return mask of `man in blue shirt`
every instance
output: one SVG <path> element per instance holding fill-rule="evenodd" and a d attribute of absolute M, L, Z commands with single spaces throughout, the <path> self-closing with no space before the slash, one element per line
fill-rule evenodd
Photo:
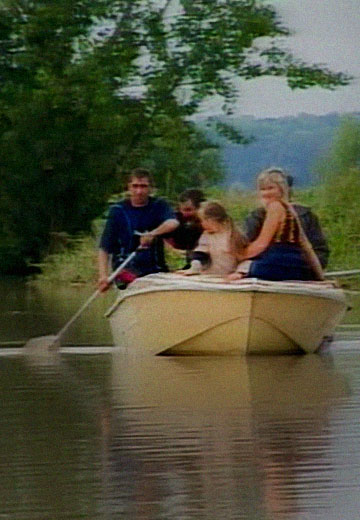
<path fill-rule="evenodd" d="M 140 245 L 144 246 L 127 266 L 126 271 L 122 278 L 122 286 L 125 287 L 127 283 L 136 277 L 167 270 L 164 255 L 162 235 L 172 232 L 179 224 L 173 211 L 166 201 L 151 196 L 153 185 L 152 177 L 148 170 L 141 168 L 137 168 L 130 173 L 127 185 L 129 197 L 112 206 L 101 238 L 98 260 L 99 275 L 98 284 L 100 291 L 106 291 L 109 286 L 107 282 L 109 259 L 111 258 L 112 268 L 115 269 L 133 251 Z"/>

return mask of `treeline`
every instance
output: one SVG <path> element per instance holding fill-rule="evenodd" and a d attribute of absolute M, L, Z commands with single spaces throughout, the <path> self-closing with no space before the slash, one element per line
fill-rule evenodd
<path fill-rule="evenodd" d="M 151 4 L 143 0 L 56 0 L 21 1 L 3 0 L 0 9 L 0 273 L 26 272 L 30 265 L 38 263 L 50 250 L 57 237 L 89 231 L 95 217 L 101 214 L 111 193 L 121 190 L 125 172 L 135 166 L 144 166 L 153 169 L 160 192 L 172 199 L 183 188 L 193 185 L 205 187 L 219 182 L 223 174 L 218 150 L 188 121 L 204 99 L 215 94 L 223 97 L 225 110 L 229 112 L 236 93 L 230 78 L 233 74 L 248 79 L 266 75 L 284 76 L 291 88 L 305 88 L 315 85 L 330 88 L 346 84 L 350 78 L 321 67 L 301 63 L 276 44 L 276 37 L 288 35 L 273 8 L 264 6 L 262 2 L 234 0 L 226 2 L 201 0 L 197 2 L 168 0 Z M 243 143 L 243 133 L 228 128 L 226 124 L 217 129 L 229 138 Z M 253 45 L 260 38 L 265 38 L 262 47 Z"/>
<path fill-rule="evenodd" d="M 316 165 L 315 172 L 319 180 L 319 185 L 308 192 L 310 204 L 316 205 L 319 215 L 328 234 L 332 257 L 332 265 L 336 268 L 342 269 L 351 268 L 358 268 L 360 264 L 360 226 L 359 211 L 360 189 L 360 122 L 358 118 L 349 118 L 344 120 L 337 133 L 330 150 Z"/>
<path fill-rule="evenodd" d="M 236 143 L 230 143 L 224 138 L 216 134 L 216 128 L 219 121 L 230 121 L 222 117 L 214 117 L 209 120 L 200 122 L 199 126 L 213 142 L 219 145 L 225 169 L 225 175 L 223 183 L 226 186 L 239 186 L 252 189 L 254 185 L 254 177 L 256 173 L 269 166 L 276 165 L 285 169 L 294 176 L 296 187 L 305 188 L 318 183 L 314 170 L 320 157 L 325 155 L 329 150 L 344 117 L 351 117 L 360 120 L 360 113 L 349 114 L 345 116 L 335 113 L 320 116 L 307 114 L 285 117 L 260 119 L 249 116 L 231 118 L 231 125 L 237 131 L 242 131 L 249 141 L 248 146 L 237 145 Z"/>

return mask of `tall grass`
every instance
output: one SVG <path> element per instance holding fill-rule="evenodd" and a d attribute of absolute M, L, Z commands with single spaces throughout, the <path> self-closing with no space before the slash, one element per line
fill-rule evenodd
<path fill-rule="evenodd" d="M 341 191 L 339 186 L 330 185 L 320 187 L 298 192 L 295 201 L 311 207 L 318 217 L 325 235 L 328 241 L 330 250 L 330 254 L 328 270 L 342 270 L 360 268 L 360 223 L 355 201 L 350 204 L 345 203 L 341 198 Z M 354 193 L 354 186 L 349 191 L 349 193 Z M 358 195 L 360 198 L 360 189 Z"/>
<path fill-rule="evenodd" d="M 81 236 L 74 238 L 69 238 L 67 245 L 63 247 L 60 251 L 48 255 L 42 264 L 38 265 L 41 269 L 41 273 L 37 275 L 34 281 L 57 283 L 84 284 L 90 282 L 95 282 L 97 275 L 97 267 L 96 263 L 97 249 L 97 240 L 93 234 L 88 236 Z"/>

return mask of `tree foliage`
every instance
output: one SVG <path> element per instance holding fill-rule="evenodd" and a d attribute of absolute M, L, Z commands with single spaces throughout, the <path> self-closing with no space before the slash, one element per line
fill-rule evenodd
<path fill-rule="evenodd" d="M 329 153 L 324 158 L 318 168 L 321 174 L 323 183 L 321 193 L 321 204 L 320 211 L 325 225 L 329 231 L 333 262 L 337 268 L 348 268 L 357 267 L 360 250 L 360 231 L 359 210 L 360 188 L 360 121 L 352 118 L 344 120 L 335 138 Z"/>
<path fill-rule="evenodd" d="M 47 249 L 51 233 L 88 230 L 93 218 L 100 213 L 110 193 L 119 185 L 119 172 L 131 166 L 148 164 L 154 169 L 159 186 L 170 196 L 189 184 L 201 184 L 219 179 L 220 167 L 215 150 L 198 134 L 187 120 L 207 97 L 216 94 L 223 96 L 225 110 L 229 111 L 237 93 L 232 79 L 237 76 L 249 79 L 265 75 L 284 76 L 291 88 L 304 88 L 316 85 L 331 89 L 350 80 L 343 74 L 299 62 L 280 46 L 275 38 L 288 35 L 272 8 L 254 0 L 166 0 L 161 1 L 131 0 L 3 0 L 0 9 L 0 172 L 2 187 L 0 202 L 1 226 L 0 264 L 9 271 L 39 260 Z M 222 126 L 220 130 L 226 135 L 241 142 L 243 137 Z"/>
<path fill-rule="evenodd" d="M 325 182 L 329 183 L 338 181 L 342 176 L 342 172 L 352 169 L 360 168 L 360 119 L 353 117 L 345 117 L 342 122 L 329 152 L 318 169 L 322 175 Z"/>
<path fill-rule="evenodd" d="M 231 101 L 238 95 L 232 79 L 236 77 L 251 79 L 264 75 L 283 76 L 291 88 L 305 88 L 315 85 L 330 88 L 345 84 L 349 79 L 341 73 L 333 73 L 321 66 L 306 64 L 294 58 L 280 43 L 278 37 L 288 36 L 288 31 L 280 22 L 273 8 L 255 0 L 214 0 L 180 1 L 168 0 L 163 2 L 153 2 L 152 9 L 147 2 L 135 2 L 138 6 L 137 16 L 134 20 L 132 30 L 138 33 L 144 59 L 142 72 L 137 75 L 137 81 L 146 88 L 148 99 L 166 111 L 169 100 L 176 100 L 175 105 L 179 105 L 176 95 L 182 93 L 181 110 L 183 114 L 192 114 L 203 100 L 211 95 L 218 94 L 222 96 L 227 109 L 231 111 Z M 117 23 L 121 26 L 123 19 L 121 15 Z"/>

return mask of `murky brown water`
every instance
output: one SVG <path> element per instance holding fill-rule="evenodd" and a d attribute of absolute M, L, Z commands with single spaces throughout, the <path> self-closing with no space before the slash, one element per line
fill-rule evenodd
<path fill-rule="evenodd" d="M 58 356 L 35 358 L 25 356 L 20 349 L 0 348 L 0 383 L 1 403 L 0 426 L 0 520 L 62 520 L 66 519 L 147 520 L 247 519 L 252 520 L 358 520 L 360 508 L 360 341 L 357 296 L 353 297 L 355 309 L 328 354 L 320 355 L 238 358 L 183 358 L 149 357 L 110 347 L 76 345 L 108 345 L 112 339 L 102 314 L 112 298 L 111 294 L 95 304 L 77 324 L 66 339 L 70 347 L 64 347 Z M 0 303 L 0 340 L 3 344 L 43 334 L 56 333 L 91 293 L 93 289 L 30 289 L 20 282 L 4 280 L 1 285 L 3 297 Z"/>

